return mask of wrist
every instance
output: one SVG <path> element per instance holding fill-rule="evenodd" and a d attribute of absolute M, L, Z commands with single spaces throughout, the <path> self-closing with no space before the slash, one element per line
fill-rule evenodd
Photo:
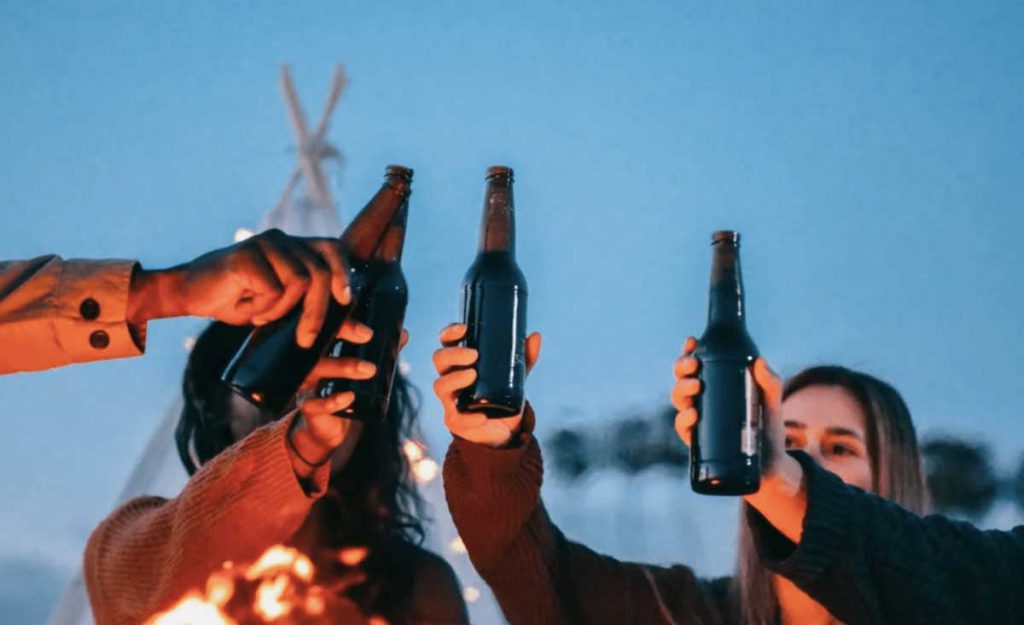
<path fill-rule="evenodd" d="M 152 319 L 185 316 L 187 312 L 184 291 L 184 274 L 179 269 L 147 270 L 138 267 L 133 273 L 131 280 L 127 316 L 129 323 L 142 324 Z"/>
<path fill-rule="evenodd" d="M 324 465 L 330 460 L 333 448 L 321 442 L 309 431 L 304 418 L 299 417 L 295 422 L 288 434 L 288 443 L 293 456 L 301 463 L 312 470 Z"/>
<path fill-rule="evenodd" d="M 779 531 L 793 542 L 799 543 L 802 532 L 803 519 L 807 505 L 807 498 L 804 472 L 800 462 L 783 451 L 763 474 L 760 489 L 756 492 L 743 498 L 756 509 Z"/>

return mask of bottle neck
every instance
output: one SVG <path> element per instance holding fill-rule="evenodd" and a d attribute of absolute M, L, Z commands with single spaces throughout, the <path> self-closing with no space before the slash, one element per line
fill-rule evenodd
<path fill-rule="evenodd" d="M 492 252 L 503 252 L 514 255 L 515 251 L 515 231 L 514 208 L 512 189 L 512 178 L 508 175 L 493 175 L 488 178 L 483 213 L 479 251 L 483 253 Z"/>
<path fill-rule="evenodd" d="M 343 246 L 346 252 L 353 260 L 366 261 L 373 258 L 386 237 L 392 225 L 400 222 L 401 236 L 398 236 L 397 255 L 401 255 L 401 241 L 404 241 L 405 218 L 400 215 L 407 207 L 411 191 L 408 179 L 399 175 L 389 174 L 381 188 L 377 193 L 352 221 L 341 237 Z"/>
<path fill-rule="evenodd" d="M 373 255 L 374 260 L 387 263 L 400 263 L 404 246 L 408 211 L 408 201 L 407 197 L 402 206 L 383 237 Z"/>
<path fill-rule="evenodd" d="M 726 242 L 717 242 L 712 246 L 713 252 L 709 294 L 708 325 L 728 325 L 745 327 L 745 315 L 744 296 L 738 245 Z"/>

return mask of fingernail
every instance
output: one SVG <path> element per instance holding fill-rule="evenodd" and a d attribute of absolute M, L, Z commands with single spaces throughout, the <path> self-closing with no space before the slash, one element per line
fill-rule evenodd
<path fill-rule="evenodd" d="M 251 320 L 253 325 L 258 326 L 263 325 L 266 323 L 266 319 L 263 317 L 255 317 Z"/>
<path fill-rule="evenodd" d="M 374 363 L 369 362 L 365 361 L 360 361 L 357 366 L 357 371 L 362 374 L 370 375 L 376 373 L 376 367 Z"/>
<path fill-rule="evenodd" d="M 342 292 L 342 299 L 341 303 L 346 305 L 350 303 L 352 298 L 352 292 L 350 286 L 346 285 Z"/>

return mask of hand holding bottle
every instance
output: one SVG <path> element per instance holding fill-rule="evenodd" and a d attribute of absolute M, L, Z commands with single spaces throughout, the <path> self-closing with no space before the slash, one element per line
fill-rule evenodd
<path fill-rule="evenodd" d="M 440 377 L 434 382 L 434 390 L 444 409 L 445 425 L 456 436 L 472 442 L 498 448 L 506 446 L 521 426 L 523 412 L 510 417 L 490 418 L 480 412 L 460 412 L 456 405 L 457 397 L 462 390 L 472 385 L 477 376 L 475 366 L 478 356 L 477 350 L 459 346 L 466 333 L 466 324 L 454 323 L 444 328 L 439 335 L 443 347 L 434 353 L 433 362 Z M 525 362 L 527 374 L 532 370 L 539 357 L 542 342 L 540 333 L 531 333 L 525 340 Z"/>
<path fill-rule="evenodd" d="M 799 541 L 806 500 L 801 488 L 803 471 L 798 462 L 786 453 L 786 433 L 781 416 L 782 380 L 768 365 L 764 357 L 758 357 L 751 368 L 753 377 L 761 392 L 764 401 L 762 455 L 762 486 L 757 492 L 745 496 L 745 500 L 756 508 L 778 529 L 791 540 Z M 701 384 L 698 374 L 700 363 L 694 352 L 697 347 L 697 339 L 691 336 L 685 341 L 683 355 L 676 360 L 674 366 L 675 383 L 671 392 L 671 401 L 676 410 L 675 429 L 680 438 L 687 446 L 691 445 L 693 430 L 697 423 L 698 415 L 693 403 L 695 397 L 701 393 Z"/>
<path fill-rule="evenodd" d="M 374 363 L 356 358 L 327 356 L 320 359 L 302 385 L 299 396 L 306 396 L 300 407 L 301 415 L 291 430 L 289 442 L 293 467 L 299 477 L 308 477 L 316 467 L 328 461 L 353 433 L 361 432 L 362 424 L 359 420 L 338 417 L 337 413 L 349 407 L 355 399 L 355 394 L 351 391 L 338 392 L 326 397 L 316 397 L 311 394 L 324 379 L 365 380 L 371 379 L 379 373 Z M 367 325 L 351 320 L 346 320 L 336 338 L 355 344 L 365 344 L 373 337 L 373 331 Z M 408 341 L 408 332 L 403 329 L 399 349 L 403 348 Z"/>
<path fill-rule="evenodd" d="M 337 239 L 292 237 L 274 228 L 232 246 L 207 253 L 189 262 L 164 270 L 137 270 L 132 279 L 127 315 L 130 322 L 140 324 L 151 319 L 180 316 L 210 317 L 233 325 L 262 325 L 281 317 L 302 299 L 302 314 L 296 330 L 295 342 L 304 347 L 310 346 L 322 326 L 331 297 L 346 306 L 351 298 L 347 280 L 347 271 L 340 243 Z"/>

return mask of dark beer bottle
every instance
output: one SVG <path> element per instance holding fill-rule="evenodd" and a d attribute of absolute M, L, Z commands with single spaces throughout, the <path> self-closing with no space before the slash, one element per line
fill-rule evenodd
<path fill-rule="evenodd" d="M 332 296 L 324 323 L 311 347 L 302 349 L 296 342 L 296 329 L 301 313 L 301 303 L 282 318 L 253 330 L 226 368 L 221 379 L 240 395 L 262 408 L 272 416 L 278 416 L 288 405 L 317 362 L 335 341 L 338 332 L 354 304 L 342 306 Z M 348 226 L 341 236 L 342 247 L 349 265 L 349 282 L 357 282 L 362 264 L 371 258 L 397 214 L 407 202 L 413 170 L 392 164 L 387 169 L 384 185 Z"/>
<path fill-rule="evenodd" d="M 355 396 L 353 404 L 335 414 L 339 416 L 369 421 L 385 419 L 387 412 L 392 385 L 398 362 L 398 356 L 408 297 L 407 283 L 400 264 L 404 243 L 408 210 L 408 198 L 371 258 L 352 270 L 350 284 L 355 298 L 350 318 L 370 326 L 374 333 L 370 341 L 362 345 L 339 340 L 328 350 L 332 356 L 356 358 L 374 363 L 377 367 L 377 374 L 369 380 L 332 379 L 321 381 L 318 391 L 323 398 L 342 391 L 352 391 Z"/>
<path fill-rule="evenodd" d="M 740 234 L 732 231 L 720 231 L 712 235 L 713 256 L 710 282 L 708 324 L 695 352 L 700 364 L 701 393 L 694 400 L 698 421 L 693 433 L 691 451 L 691 485 L 695 492 L 716 495 L 741 495 L 756 492 L 760 484 L 760 434 L 762 405 L 759 391 L 751 372 L 751 366 L 759 353 L 746 328 L 744 298 L 739 255 Z"/>
<path fill-rule="evenodd" d="M 515 239 L 514 206 L 512 193 L 513 173 L 512 168 L 496 166 L 488 169 L 479 250 L 475 260 L 466 273 L 462 287 L 462 312 L 467 331 L 462 345 L 478 350 L 477 377 L 473 385 L 463 390 L 456 399 L 459 410 L 481 412 L 491 418 L 510 417 L 522 412 L 524 401 L 527 283 L 515 259 Z"/>

